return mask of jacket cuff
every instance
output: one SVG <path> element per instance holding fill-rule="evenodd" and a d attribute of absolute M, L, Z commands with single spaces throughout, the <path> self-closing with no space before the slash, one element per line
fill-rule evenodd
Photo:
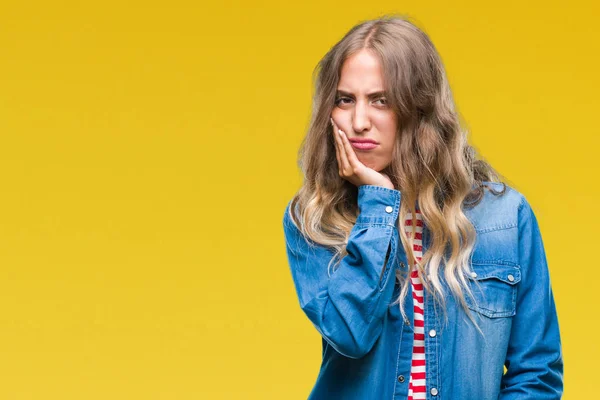
<path fill-rule="evenodd" d="M 397 190 L 375 185 L 362 185 L 358 187 L 358 205 L 360 212 L 355 224 L 362 224 L 375 225 L 379 224 L 395 226 L 396 222 L 398 218 L 401 198 L 401 192 Z"/>

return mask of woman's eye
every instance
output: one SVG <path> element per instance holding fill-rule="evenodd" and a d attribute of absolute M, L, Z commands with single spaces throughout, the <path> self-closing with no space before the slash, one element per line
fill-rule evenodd
<path fill-rule="evenodd" d="M 343 104 L 347 104 L 353 100 L 345 97 L 342 97 L 335 100 L 335 104 L 338 105 Z M 383 105 L 387 105 L 387 99 L 383 98 L 380 98 L 375 101 L 377 102 L 382 102 L 379 104 Z"/>

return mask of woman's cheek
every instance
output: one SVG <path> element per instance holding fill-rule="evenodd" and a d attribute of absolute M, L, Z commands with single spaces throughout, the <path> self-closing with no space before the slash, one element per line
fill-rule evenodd
<path fill-rule="evenodd" d="M 344 111 L 336 107 L 336 108 L 333 109 L 331 113 L 331 117 L 339 128 L 346 132 L 346 117 Z"/>
<path fill-rule="evenodd" d="M 391 162 L 393 153 L 393 149 L 392 144 L 388 144 L 384 150 L 382 155 L 381 157 L 382 161 L 381 159 L 382 164 L 387 165 Z"/>

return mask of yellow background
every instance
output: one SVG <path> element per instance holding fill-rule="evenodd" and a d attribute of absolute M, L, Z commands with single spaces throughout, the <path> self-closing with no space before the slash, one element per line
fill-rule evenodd
<path fill-rule="evenodd" d="M 313 385 L 321 359 L 320 336 L 299 308 L 287 263 L 281 225 L 284 207 L 302 182 L 295 158 L 309 118 L 312 69 L 325 52 L 355 23 L 389 12 L 408 13 L 428 32 L 444 59 L 459 111 L 469 125 L 471 143 L 528 198 L 538 216 L 548 256 L 562 334 L 565 365 L 566 399 L 595 396 L 600 358 L 598 300 L 600 277 L 597 251 L 598 205 L 599 26 L 595 2 L 482 2 L 314 1 L 287 5 L 279 1 L 167 2 L 111 2 L 0 2 L 0 348 L 0 399 L 305 399 Z"/>

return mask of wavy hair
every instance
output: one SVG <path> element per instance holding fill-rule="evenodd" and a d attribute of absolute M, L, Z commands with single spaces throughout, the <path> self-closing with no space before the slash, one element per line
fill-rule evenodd
<path fill-rule="evenodd" d="M 506 187 L 499 175 L 488 163 L 475 157 L 475 150 L 467 144 L 466 130 L 462 129 L 442 61 L 428 35 L 407 17 L 389 14 L 376 19 L 364 21 L 353 27 L 322 58 L 313 72 L 314 92 L 310 122 L 298 154 L 298 164 L 304 175 L 304 183 L 291 201 L 290 216 L 303 234 L 315 242 L 333 249 L 336 266 L 347 253 L 346 244 L 359 212 L 357 203 L 358 187 L 339 176 L 335 152 L 335 145 L 329 120 L 335 101 L 335 95 L 343 63 L 350 56 L 363 49 L 370 49 L 381 61 L 388 104 L 395 112 L 399 120 L 392 160 L 386 170 L 396 189 L 403 193 L 398 222 L 398 231 L 410 265 L 407 272 L 396 272 L 402 289 L 394 304 L 400 304 L 402 315 L 406 318 L 403 301 L 408 292 L 408 272 L 415 265 L 425 287 L 445 311 L 445 295 L 440 277 L 444 278 L 454 296 L 473 322 L 464 294 L 472 295 L 466 276 L 470 268 L 470 259 L 477 233 L 462 209 L 479 203 L 486 189 L 497 195 L 504 194 Z M 404 225 L 407 216 L 411 216 L 414 227 L 417 206 L 431 235 L 430 245 L 418 263 L 413 254 L 414 230 L 407 232 Z M 494 191 L 486 182 L 502 182 L 503 191 Z M 331 261 L 327 267 L 330 274 Z"/>

